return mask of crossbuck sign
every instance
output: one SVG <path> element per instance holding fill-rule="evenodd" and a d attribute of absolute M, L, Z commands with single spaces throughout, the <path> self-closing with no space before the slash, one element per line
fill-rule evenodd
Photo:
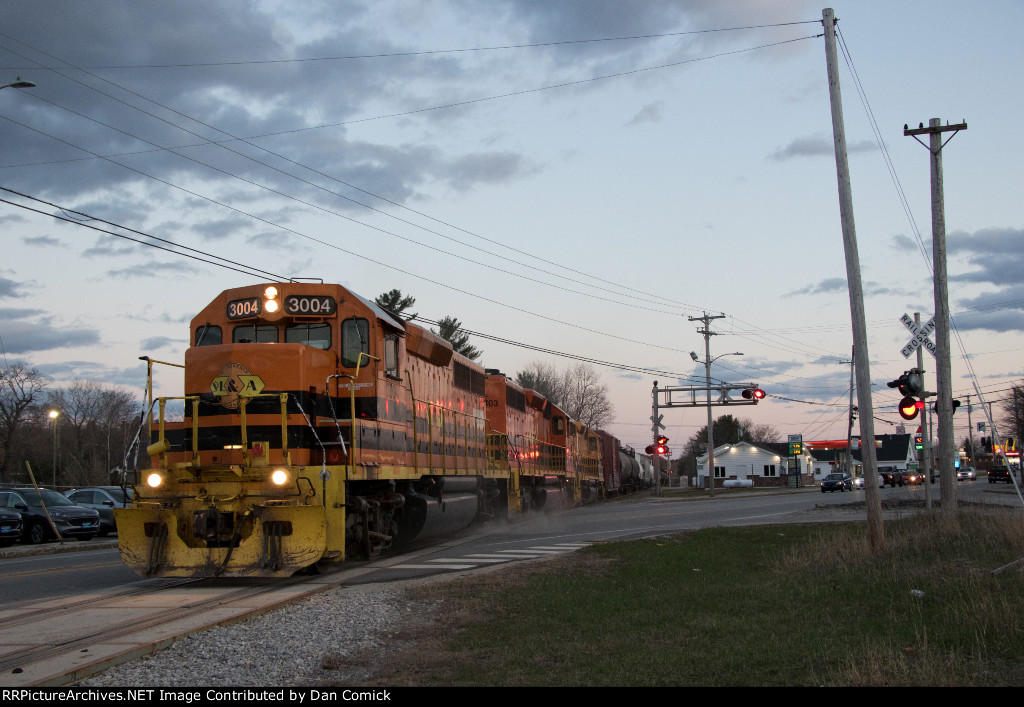
<path fill-rule="evenodd" d="M 935 344 L 928 338 L 935 331 L 935 320 L 933 316 L 927 323 L 919 327 L 909 315 L 905 313 L 900 319 L 904 326 L 912 333 L 913 337 L 901 350 L 905 358 L 909 358 L 917 349 L 918 347 L 922 346 L 931 353 L 933 357 L 936 356 Z"/>

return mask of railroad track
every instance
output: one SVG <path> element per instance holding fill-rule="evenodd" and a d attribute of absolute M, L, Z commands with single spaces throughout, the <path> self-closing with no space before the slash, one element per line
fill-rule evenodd
<path fill-rule="evenodd" d="M 0 686 L 54 686 L 71 684 L 114 665 L 162 649 L 182 635 L 214 625 L 228 623 L 269 610 L 332 586 L 326 577 L 297 576 L 287 579 L 241 581 L 209 580 L 168 580 L 141 588 L 114 590 L 98 594 L 80 595 L 38 604 L 27 602 L 11 609 L 4 621 L 4 647 L 0 649 Z"/>

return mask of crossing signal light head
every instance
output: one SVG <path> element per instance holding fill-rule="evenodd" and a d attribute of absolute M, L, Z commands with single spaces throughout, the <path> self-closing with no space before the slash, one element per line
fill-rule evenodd
<path fill-rule="evenodd" d="M 742 391 L 742 397 L 746 399 L 750 399 L 756 402 L 764 398 L 766 394 L 764 390 L 757 387 L 749 388 Z"/>
<path fill-rule="evenodd" d="M 669 449 L 667 445 L 668 441 L 667 437 L 662 435 L 658 437 L 655 445 L 653 445 L 653 448 L 656 453 L 663 456 L 667 456 L 669 453 Z"/>
<path fill-rule="evenodd" d="M 891 388 L 898 388 L 902 395 L 920 397 L 924 391 L 924 382 L 922 374 L 920 370 L 915 368 L 908 371 L 895 380 L 888 382 L 887 386 Z"/>
<path fill-rule="evenodd" d="M 903 398 L 899 404 L 899 412 L 902 418 L 906 420 L 911 420 L 917 417 L 919 409 L 923 407 L 923 402 L 917 400 L 912 397 L 908 396 Z"/>

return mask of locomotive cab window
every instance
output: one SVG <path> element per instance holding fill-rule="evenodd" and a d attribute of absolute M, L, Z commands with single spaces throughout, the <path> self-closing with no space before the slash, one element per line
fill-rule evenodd
<path fill-rule="evenodd" d="M 360 353 L 369 354 L 369 320 L 358 318 L 346 319 L 342 324 L 341 340 L 342 358 L 342 365 L 349 367 L 356 367 L 359 363 Z"/>
<path fill-rule="evenodd" d="M 278 334 L 277 327 L 273 325 L 261 325 L 248 324 L 235 327 L 232 333 L 232 343 L 276 343 L 278 340 Z"/>
<path fill-rule="evenodd" d="M 220 345 L 223 340 L 222 330 L 220 326 L 210 324 L 206 324 L 197 328 L 195 334 L 194 347 L 205 346 Z"/>
<path fill-rule="evenodd" d="M 287 326 L 285 333 L 285 342 L 290 343 L 298 343 L 324 350 L 330 349 L 331 343 L 331 325 L 327 323 L 300 323 Z"/>
<path fill-rule="evenodd" d="M 384 342 L 384 350 L 385 370 L 386 376 L 396 379 L 400 379 L 399 371 L 398 350 L 398 335 L 386 335 Z"/>

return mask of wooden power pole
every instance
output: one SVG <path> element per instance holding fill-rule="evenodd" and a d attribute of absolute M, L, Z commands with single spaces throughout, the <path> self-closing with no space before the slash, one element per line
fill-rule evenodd
<path fill-rule="evenodd" d="M 823 12 L 823 24 L 838 181 L 840 208 L 852 321 L 857 392 L 860 421 L 862 462 L 864 470 L 869 545 L 873 551 L 885 550 L 880 491 L 877 481 L 877 455 L 875 447 L 874 419 L 863 293 L 856 236 L 839 80 L 835 33 L 834 9 L 826 8 Z"/>

